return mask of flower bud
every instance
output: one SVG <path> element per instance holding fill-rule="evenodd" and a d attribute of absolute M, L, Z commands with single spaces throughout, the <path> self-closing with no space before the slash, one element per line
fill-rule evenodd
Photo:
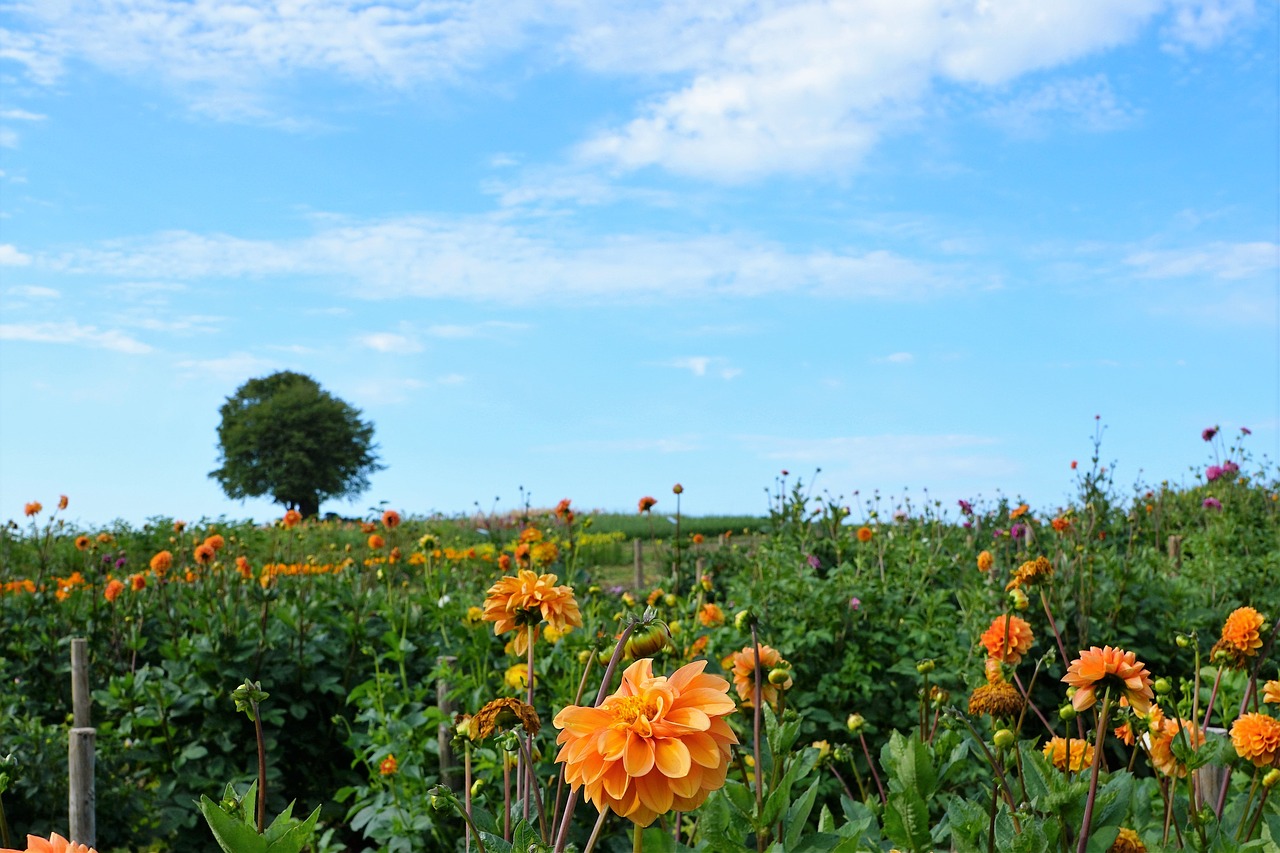
<path fill-rule="evenodd" d="M 592 653 L 591 650 L 583 650 L 578 653 L 578 660 L 580 664 L 585 666 L 590 661 Z"/>
<path fill-rule="evenodd" d="M 471 789 L 471 793 L 473 797 L 477 797 L 484 787 L 486 782 L 485 777 L 477 777 L 472 784 Z"/>
<path fill-rule="evenodd" d="M 1176 645 L 1180 648 L 1187 648 L 1190 644 L 1190 639 L 1187 635 L 1179 634 L 1175 638 Z"/>
<path fill-rule="evenodd" d="M 937 666 L 932 659 L 923 659 L 917 663 L 916 668 L 919 673 L 926 674 L 933 672 Z"/>
<path fill-rule="evenodd" d="M 1024 591 L 1020 588 L 1014 588 L 1009 594 L 1009 598 L 1013 606 L 1017 610 L 1022 611 L 1028 609 L 1029 605 L 1029 600 Z"/>
<path fill-rule="evenodd" d="M 1159 695 L 1167 695 L 1172 689 L 1172 684 L 1170 680 L 1162 677 L 1155 680 L 1153 687 L 1155 693 Z"/>
<path fill-rule="evenodd" d="M 865 719 L 861 714 L 853 713 L 848 716 L 846 723 L 849 732 L 853 734 L 858 734 L 863 728 L 865 724 Z"/>
<path fill-rule="evenodd" d="M 677 595 L 667 593 L 663 598 L 664 605 L 670 608 L 674 608 L 678 603 Z"/>
<path fill-rule="evenodd" d="M 1065 721 L 1070 721 L 1076 718 L 1077 712 L 1073 704 L 1068 703 L 1060 708 L 1058 714 L 1060 720 Z"/>
<path fill-rule="evenodd" d="M 768 673 L 768 680 L 770 684 L 777 686 L 786 685 L 791 679 L 791 671 L 784 667 L 775 667 Z"/>
<path fill-rule="evenodd" d="M 1008 729 L 1000 729 L 993 734 L 993 742 L 996 747 L 1002 750 L 1008 749 L 1012 747 L 1016 740 L 1014 733 Z"/>
<path fill-rule="evenodd" d="M 643 630 L 637 630 L 629 637 L 625 649 L 627 656 L 636 659 L 651 657 L 666 648 L 669 636 L 667 629 L 664 625 L 658 624 Z"/>
<path fill-rule="evenodd" d="M 682 485 L 677 482 L 672 489 L 673 493 L 678 495 L 682 493 L 684 489 Z"/>
<path fill-rule="evenodd" d="M 738 612 L 735 616 L 734 624 L 738 631 L 743 631 L 748 630 L 754 622 L 754 615 L 751 610 L 747 609 Z"/>
<path fill-rule="evenodd" d="M 1262 781 L 1264 788 L 1270 789 L 1276 787 L 1280 782 L 1280 768 L 1273 768 L 1264 775 Z"/>

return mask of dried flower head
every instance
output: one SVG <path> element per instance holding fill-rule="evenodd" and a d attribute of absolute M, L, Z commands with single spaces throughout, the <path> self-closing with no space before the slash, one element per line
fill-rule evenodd
<path fill-rule="evenodd" d="M 540 729 L 540 720 L 533 707 L 516 699 L 504 697 L 491 701 L 484 706 L 471 718 L 470 731 L 473 739 L 478 741 L 486 739 L 497 731 L 520 727 L 529 735 L 536 735 Z"/>
<path fill-rule="evenodd" d="M 1045 556 L 1039 556 L 1033 560 L 1026 561 L 1020 565 L 1005 588 L 1007 590 L 1026 585 L 1033 585 L 1050 579 L 1055 572 L 1052 564 Z"/>
<path fill-rule="evenodd" d="M 1106 853 L 1147 853 L 1147 848 L 1136 831 L 1128 828 L 1121 827 L 1116 839 Z"/>
<path fill-rule="evenodd" d="M 1015 687 L 1004 681 L 998 681 L 982 685 L 975 689 L 969 698 L 968 711 L 970 715 L 976 716 L 985 714 L 997 719 L 1005 719 L 1017 717 L 1025 704 L 1021 694 Z"/>

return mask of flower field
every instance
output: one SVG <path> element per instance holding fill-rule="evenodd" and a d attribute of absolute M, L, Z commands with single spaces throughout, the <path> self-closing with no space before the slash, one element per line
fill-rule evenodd
<path fill-rule="evenodd" d="M 1274 851 L 1280 849 L 1280 478 L 1271 463 L 1251 460 L 1242 434 L 1230 447 L 1212 430 L 1213 460 L 1184 487 L 1139 484 L 1123 494 L 1097 459 L 1069 471 L 1075 497 L 1061 507 L 1035 509 L 1007 498 L 941 503 L 832 496 L 785 474 L 773 484 L 768 517 L 750 522 L 679 517 L 679 488 L 638 499 L 636 517 L 617 529 L 564 501 L 553 508 L 471 519 L 415 518 L 409 509 L 372 512 L 361 521 L 305 520 L 290 512 L 271 525 L 155 518 L 140 528 L 81 530 L 63 522 L 68 500 L 28 504 L 0 542 L 0 848 L 26 849 L 22 838 L 67 833 L 70 638 L 88 640 L 96 747 L 97 850 L 218 850 L 218 839 L 295 806 L 279 823 L 314 851 L 704 850 L 709 851 Z M 630 539 L 643 538 L 645 582 L 636 588 Z"/>

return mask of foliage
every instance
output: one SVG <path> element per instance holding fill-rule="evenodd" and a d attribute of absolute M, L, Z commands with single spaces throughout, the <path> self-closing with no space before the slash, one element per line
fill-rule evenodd
<path fill-rule="evenodd" d="M 210 473 L 230 498 L 270 496 L 277 503 L 300 510 L 305 517 L 317 515 L 321 501 L 339 497 L 355 497 L 369 488 L 368 475 L 384 468 L 378 462 L 372 424 L 360 420 L 360 411 L 322 389 L 310 376 L 282 370 L 269 376 L 248 380 L 220 408 L 221 420 L 218 430 L 220 466 Z"/>

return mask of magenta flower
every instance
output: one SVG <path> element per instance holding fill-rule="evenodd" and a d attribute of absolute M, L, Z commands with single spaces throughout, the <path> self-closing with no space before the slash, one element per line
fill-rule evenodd
<path fill-rule="evenodd" d="M 1217 499 L 1213 497 L 1206 497 L 1202 503 L 1203 508 L 1211 510 L 1222 510 L 1222 503 Z"/>
<path fill-rule="evenodd" d="M 860 609 L 861 603 L 859 598 L 855 596 L 850 598 L 848 605 L 849 609 L 853 611 L 857 611 Z"/>
<path fill-rule="evenodd" d="M 1214 427 L 1207 428 L 1203 430 L 1201 436 L 1204 441 L 1209 442 L 1215 437 L 1219 430 L 1219 427 L 1215 425 Z"/>
<path fill-rule="evenodd" d="M 1222 475 L 1232 475 L 1237 474 L 1239 470 L 1239 465 L 1230 460 L 1226 460 L 1222 466 Z"/>
<path fill-rule="evenodd" d="M 1012 539 L 1016 540 L 1020 539 L 1025 535 L 1026 529 L 1025 525 L 1018 523 L 1014 523 L 1009 532 Z"/>
<path fill-rule="evenodd" d="M 1224 472 L 1223 468 L 1216 465 L 1209 465 L 1205 471 L 1205 477 L 1207 481 L 1211 482 L 1216 480 L 1222 476 Z"/>
<path fill-rule="evenodd" d="M 958 502 L 960 510 L 965 516 L 973 516 L 973 508 L 971 503 L 965 500 L 961 499 Z"/>
<path fill-rule="evenodd" d="M 807 562 L 811 568 L 816 569 L 820 568 L 821 563 L 819 558 L 815 555 L 808 555 Z"/>
<path fill-rule="evenodd" d="M 1246 427 L 1241 427 L 1240 430 L 1241 434 L 1245 436 L 1251 435 L 1251 430 Z"/>

